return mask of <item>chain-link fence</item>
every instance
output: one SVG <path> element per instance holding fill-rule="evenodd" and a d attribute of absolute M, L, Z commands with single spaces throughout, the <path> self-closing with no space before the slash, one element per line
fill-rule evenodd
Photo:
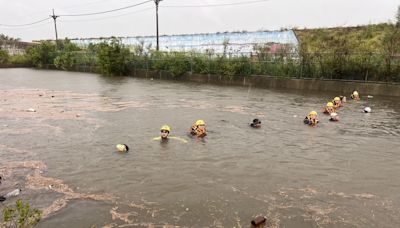
<path fill-rule="evenodd" d="M 237 76 L 260 75 L 291 78 L 307 78 L 330 79 L 346 80 L 369 81 L 400 82 L 400 55 L 390 55 L 382 53 L 299 53 L 295 52 L 287 53 L 261 53 L 257 52 L 245 53 L 204 53 L 162 52 L 154 52 L 152 53 L 138 55 L 132 54 L 127 58 L 126 63 L 130 70 L 161 71 L 168 71 L 174 76 L 179 76 L 186 73 L 195 74 L 225 75 L 233 77 Z M 79 52 L 75 54 L 74 69 L 81 71 L 95 71 L 100 67 L 96 58 L 96 53 Z"/>
<path fill-rule="evenodd" d="M 150 70 L 161 70 L 170 71 L 173 75 L 177 76 L 186 72 L 199 74 L 228 75 L 233 77 L 239 75 L 264 75 L 280 77 L 308 78 L 331 79 L 357 80 L 362 81 L 375 81 L 400 82 L 400 55 L 387 55 L 379 53 L 301 53 L 241 53 L 240 56 L 232 54 L 214 54 L 178 53 L 159 53 L 154 55 L 140 56 L 133 56 L 130 65 L 135 69 Z"/>

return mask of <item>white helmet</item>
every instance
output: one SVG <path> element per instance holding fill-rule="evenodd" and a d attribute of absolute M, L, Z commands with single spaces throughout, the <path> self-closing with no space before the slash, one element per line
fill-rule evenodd
<path fill-rule="evenodd" d="M 370 113 L 372 111 L 370 107 L 365 107 L 364 110 L 365 113 Z"/>
<path fill-rule="evenodd" d="M 334 112 L 329 115 L 333 118 L 337 116 L 338 114 Z"/>

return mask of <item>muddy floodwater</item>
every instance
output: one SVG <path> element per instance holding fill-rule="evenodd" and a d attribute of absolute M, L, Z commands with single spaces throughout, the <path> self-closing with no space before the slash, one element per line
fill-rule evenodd
<path fill-rule="evenodd" d="M 233 87 L 122 77 L 104 77 L 92 74 L 24 69 L 0 69 L 0 175 L 4 178 L 0 188 L 0 196 L 17 188 L 22 188 L 21 194 L 0 204 L 0 209 L 15 202 L 19 198 L 30 202 L 32 206 L 43 210 L 43 218 L 38 227 L 42 228 L 99 227 L 249 227 L 251 219 L 260 214 L 267 217 L 267 227 L 400 227 L 400 98 L 386 97 L 367 98 L 368 91 L 361 91 L 362 101 L 348 101 L 340 111 L 341 122 L 330 122 L 321 112 L 324 104 L 338 94 L 321 92 L 269 90 L 246 87 Z M 198 119 L 203 119 L 207 125 L 208 134 L 204 140 L 188 138 L 187 129 Z M 160 135 L 160 127 L 165 124 L 171 125 L 172 135 L 189 141 L 170 140 L 167 144 L 151 140 Z M 318 110 L 321 123 L 315 128 L 305 126 L 302 121 L 305 115 L 312 110 Z M 117 153 L 115 147 L 119 142 L 130 146 L 129 153 Z M 262 121 L 261 129 L 253 129 L 247 126 L 254 117 Z M 368 114 L 361 112 L 365 106 L 372 107 L 372 112 Z"/>

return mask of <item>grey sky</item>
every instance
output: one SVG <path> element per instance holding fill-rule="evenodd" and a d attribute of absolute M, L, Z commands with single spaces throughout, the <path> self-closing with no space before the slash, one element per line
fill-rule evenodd
<path fill-rule="evenodd" d="M 304 28 L 343 26 L 349 26 L 394 21 L 397 8 L 400 4 L 400 0 L 270 0 L 265 2 L 243 5 L 216 7 L 174 8 L 166 8 L 161 6 L 212 4 L 246 2 L 252 0 L 164 0 L 160 3 L 159 16 L 159 22 L 160 34 L 209 33 L 221 31 L 236 31 L 240 30 L 255 31 L 260 29 L 267 30 L 272 30 L 295 27 Z M 68 37 L 72 38 L 81 37 L 122 36 L 155 35 L 155 5 L 153 1 L 140 6 L 116 12 L 100 15 L 80 17 L 61 17 L 57 19 L 58 33 L 60 38 Z M 55 9 L 56 14 L 74 14 L 95 12 L 113 9 L 146 1 L 144 0 L 110 0 L 106 1 L 94 0 L 0 0 L 0 24 L 25 24 L 43 19 L 51 15 L 51 8 Z M 37 39 L 54 39 L 54 27 L 52 19 L 36 25 L 24 27 L 8 27 L 0 26 L 0 32 L 9 36 L 21 38 L 26 41 Z"/>

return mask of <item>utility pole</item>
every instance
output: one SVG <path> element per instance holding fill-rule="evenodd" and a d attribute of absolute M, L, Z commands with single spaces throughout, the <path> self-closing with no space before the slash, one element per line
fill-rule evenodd
<path fill-rule="evenodd" d="M 158 21 L 158 6 L 160 1 L 163 1 L 161 0 L 154 0 L 154 1 L 156 5 L 156 33 L 157 41 L 156 50 L 159 51 L 159 36 Z"/>
<path fill-rule="evenodd" d="M 57 32 L 56 19 L 60 16 L 56 16 L 54 12 L 54 8 L 53 11 L 53 15 L 50 15 L 50 17 L 52 17 L 54 21 L 55 31 L 56 41 L 56 45 L 58 42 L 58 36 Z"/>

